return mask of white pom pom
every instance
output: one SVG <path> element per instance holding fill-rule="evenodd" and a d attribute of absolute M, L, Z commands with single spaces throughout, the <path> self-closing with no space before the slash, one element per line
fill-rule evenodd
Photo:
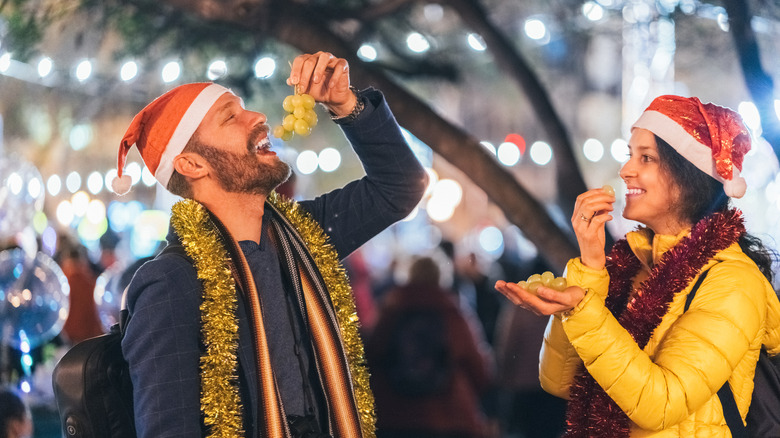
<path fill-rule="evenodd" d="M 112 180 L 111 185 L 114 192 L 118 195 L 122 195 L 127 194 L 130 190 L 132 183 L 132 179 L 129 175 L 125 174 L 120 177 L 116 177 Z"/>

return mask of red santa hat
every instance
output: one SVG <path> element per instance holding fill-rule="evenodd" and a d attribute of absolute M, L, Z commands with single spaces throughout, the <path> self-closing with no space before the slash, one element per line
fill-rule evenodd
<path fill-rule="evenodd" d="M 174 170 L 173 159 L 180 154 L 209 110 L 221 95 L 231 90 L 214 83 L 192 83 L 176 87 L 154 100 L 135 116 L 121 142 L 118 154 L 117 176 L 112 182 L 112 187 L 115 193 L 122 195 L 130 191 L 131 181 L 130 175 L 122 175 L 127 155 L 131 147 L 135 145 L 140 153 L 145 164 L 162 186 L 166 187 Z"/>
<path fill-rule="evenodd" d="M 750 135 L 739 114 L 732 110 L 710 103 L 704 104 L 696 97 L 689 98 L 671 95 L 656 97 L 631 128 L 640 128 L 649 130 L 672 146 L 677 152 L 701 170 L 723 184 L 725 193 L 730 197 L 739 198 L 745 194 L 747 184 L 741 174 L 744 155 L 752 148 Z"/>

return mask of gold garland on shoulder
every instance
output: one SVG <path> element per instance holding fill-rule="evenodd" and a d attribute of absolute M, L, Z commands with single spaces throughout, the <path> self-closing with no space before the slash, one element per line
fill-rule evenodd
<path fill-rule="evenodd" d="M 237 372 L 238 325 L 236 318 L 237 296 L 234 279 L 226 263 L 227 251 L 205 208 L 194 200 L 183 200 L 173 206 L 171 222 L 188 256 L 194 260 L 198 278 L 203 283 L 203 299 L 200 307 L 203 339 L 207 351 L 200 357 L 201 381 L 201 392 L 200 401 L 205 425 L 209 426 L 209 437 L 231 438 L 244 435 L 242 421 Z"/>
<path fill-rule="evenodd" d="M 364 348 L 359 332 L 359 324 L 352 290 L 344 268 L 334 247 L 328 241 L 328 237 L 317 222 L 295 202 L 272 191 L 267 200 L 284 215 L 302 238 L 324 280 L 335 309 L 340 331 L 344 342 L 353 384 L 362 431 L 365 438 L 372 438 L 376 437 L 375 424 L 374 398 L 369 385 L 369 374 L 366 363 Z"/>

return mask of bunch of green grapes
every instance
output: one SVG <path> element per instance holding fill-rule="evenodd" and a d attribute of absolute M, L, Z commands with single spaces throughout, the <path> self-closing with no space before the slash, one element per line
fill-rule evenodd
<path fill-rule="evenodd" d="M 275 127 L 273 133 L 274 136 L 285 141 L 292 140 L 294 133 L 304 137 L 309 135 L 318 122 L 318 118 L 314 108 L 316 102 L 312 96 L 308 94 L 296 94 L 287 96 L 283 101 L 283 108 L 288 113 L 283 119 L 282 124 Z"/>
<path fill-rule="evenodd" d="M 525 281 L 519 281 L 517 284 L 531 293 L 536 294 L 537 289 L 541 286 L 548 287 L 562 292 L 567 286 L 567 280 L 563 277 L 556 277 L 551 271 L 547 271 L 541 274 L 533 274 Z"/>

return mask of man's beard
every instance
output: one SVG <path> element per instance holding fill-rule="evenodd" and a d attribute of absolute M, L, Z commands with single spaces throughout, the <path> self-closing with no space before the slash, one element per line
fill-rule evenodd
<path fill-rule="evenodd" d="M 253 140 L 256 135 L 251 135 L 247 147 L 247 152 L 243 154 L 220 150 L 212 146 L 201 143 L 196 145 L 196 152 L 207 160 L 213 169 L 215 177 L 222 188 L 227 192 L 253 194 L 267 196 L 270 192 L 289 178 L 291 170 L 288 164 L 278 159 L 271 163 L 258 163 Z"/>

